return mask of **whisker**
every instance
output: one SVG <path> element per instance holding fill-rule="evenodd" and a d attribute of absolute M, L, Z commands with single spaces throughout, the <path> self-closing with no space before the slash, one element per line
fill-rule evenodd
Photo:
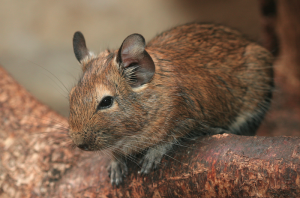
<path fill-rule="evenodd" d="M 65 89 L 66 90 L 60 89 L 65 92 L 65 90 L 68 95 L 69 91 L 67 88 L 57 76 L 52 73 L 52 72 L 38 64 L 26 58 L 21 56 L 23 59 L 40 68 L 46 71 L 50 74 L 57 80 L 58 80 L 58 81 Z M 55 82 L 57 81 L 55 81 L 50 78 L 59 88 L 60 86 Z"/>

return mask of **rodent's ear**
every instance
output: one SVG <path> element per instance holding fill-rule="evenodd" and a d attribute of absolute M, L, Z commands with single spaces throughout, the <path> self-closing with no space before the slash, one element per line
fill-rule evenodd
<path fill-rule="evenodd" d="M 89 51 L 86 46 L 85 40 L 83 34 L 80 32 L 78 31 L 74 33 L 73 40 L 73 49 L 76 57 L 79 62 L 81 63 L 82 60 L 89 56 Z"/>
<path fill-rule="evenodd" d="M 132 87 L 138 87 L 149 82 L 152 78 L 155 72 L 155 65 L 151 57 L 145 49 L 145 40 L 143 36 L 139 34 L 132 34 L 125 39 L 122 44 L 118 52 L 117 60 L 122 70 L 123 68 L 125 76 Z"/>

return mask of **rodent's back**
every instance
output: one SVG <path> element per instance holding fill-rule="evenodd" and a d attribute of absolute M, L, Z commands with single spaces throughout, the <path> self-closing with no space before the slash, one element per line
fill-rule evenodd
<path fill-rule="evenodd" d="M 269 106 L 272 91 L 273 83 L 272 63 L 273 59 L 271 55 L 267 50 L 253 42 L 246 39 L 238 32 L 227 27 L 210 24 L 201 24 L 195 23 L 176 27 L 159 35 L 149 42 L 146 49 L 152 57 L 156 66 L 156 72 L 152 83 L 162 85 L 160 91 L 173 99 L 174 110 L 179 112 L 173 114 L 183 114 L 187 118 L 194 119 L 200 121 L 199 125 L 220 128 L 227 130 L 233 133 L 248 135 L 254 134 Z"/>

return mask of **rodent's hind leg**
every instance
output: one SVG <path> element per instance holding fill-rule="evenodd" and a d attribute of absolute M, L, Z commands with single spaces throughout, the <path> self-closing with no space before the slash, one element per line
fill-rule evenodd
<path fill-rule="evenodd" d="M 143 157 L 140 163 L 142 166 L 141 170 L 137 173 L 142 174 L 146 174 L 150 173 L 152 169 L 156 169 L 160 163 L 162 159 L 162 158 L 172 147 L 173 143 L 171 141 L 170 143 L 160 144 L 148 149 L 146 153 Z"/>
<path fill-rule="evenodd" d="M 118 186 L 122 183 L 123 179 L 124 176 L 125 178 L 128 172 L 128 169 L 126 163 L 121 159 L 113 159 L 112 161 L 111 159 L 110 165 L 108 167 L 108 171 L 112 186 L 113 185 L 115 184 L 117 186 Z"/>

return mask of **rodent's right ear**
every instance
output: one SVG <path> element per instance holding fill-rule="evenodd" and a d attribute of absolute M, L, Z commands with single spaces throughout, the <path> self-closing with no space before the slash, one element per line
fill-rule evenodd
<path fill-rule="evenodd" d="M 139 34 L 131 34 L 124 40 L 118 52 L 117 61 L 121 67 L 124 71 L 125 77 L 130 83 L 131 87 L 135 88 L 147 83 L 150 82 L 155 72 L 155 65 L 151 57 L 145 49 L 146 43 L 145 45 L 145 40 L 143 36 Z"/>
<path fill-rule="evenodd" d="M 82 61 L 83 60 L 89 56 L 89 51 L 86 46 L 85 40 L 83 34 L 81 32 L 78 31 L 74 33 L 73 39 L 73 49 L 76 57 L 79 62 L 81 63 Z"/>

